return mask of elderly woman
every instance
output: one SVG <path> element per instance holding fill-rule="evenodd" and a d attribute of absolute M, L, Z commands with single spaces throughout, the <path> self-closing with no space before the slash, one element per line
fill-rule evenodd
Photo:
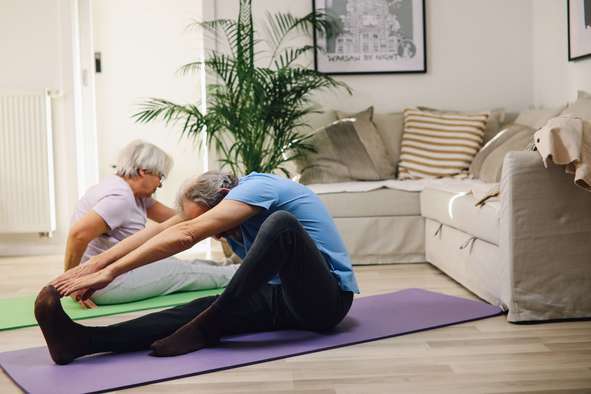
<path fill-rule="evenodd" d="M 328 330 L 338 324 L 348 312 L 358 288 L 349 256 L 333 221 L 324 205 L 311 190 L 290 180 L 273 175 L 252 173 L 239 179 L 225 173 L 211 172 L 202 175 L 184 188 L 180 198 L 186 221 L 172 221 L 158 229 L 160 233 L 140 232 L 118 244 L 108 257 L 79 270 L 66 272 L 39 293 L 35 306 L 35 315 L 48 345 L 50 355 L 57 364 L 66 364 L 78 357 L 92 353 L 136 351 L 152 347 L 154 356 L 173 356 L 216 345 L 222 336 L 242 333 L 283 329 Z M 208 236 L 224 236 L 230 238 L 234 249 L 244 260 L 222 295 L 201 298 L 180 306 L 110 326 L 90 327 L 75 323 L 64 313 L 58 298 L 79 290 L 84 298 L 108 285 L 125 273 L 184 250 Z"/>
<path fill-rule="evenodd" d="M 98 256 L 123 240 L 144 229 L 148 218 L 157 223 L 162 223 L 175 217 L 176 211 L 151 198 L 172 167 L 172 159 L 163 151 L 152 144 L 137 140 L 130 143 L 120 153 L 116 167 L 116 174 L 108 177 L 89 189 L 79 201 L 72 218 L 72 223 L 67 242 L 65 257 L 65 267 L 66 271 L 85 263 L 96 260 Z M 110 304 L 134 301 L 150 297 L 182 291 L 216 288 L 226 286 L 236 270 L 236 266 L 217 266 L 211 262 L 202 260 L 186 261 L 170 256 L 149 265 L 132 270 L 118 277 L 106 287 L 94 293 L 91 299 L 80 299 L 78 292 L 72 295 L 74 299 L 78 299 L 84 307 L 93 307 L 97 304 Z"/>

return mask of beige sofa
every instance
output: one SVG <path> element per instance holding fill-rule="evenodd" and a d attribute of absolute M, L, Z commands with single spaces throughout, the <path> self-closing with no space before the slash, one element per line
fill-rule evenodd
<path fill-rule="evenodd" d="M 538 152 L 518 151 L 505 155 L 500 182 L 500 196 L 477 208 L 475 196 L 471 192 L 474 181 L 467 180 L 464 186 L 456 184 L 450 188 L 436 181 L 426 181 L 423 191 L 411 191 L 386 188 L 361 192 L 329 192 L 316 185 L 311 185 L 332 214 L 355 264 L 371 264 L 429 262 L 483 299 L 508 311 L 508 320 L 512 322 L 591 317 L 591 298 L 588 294 L 591 287 L 591 194 L 574 185 L 571 177 L 555 165 L 545 168 Z"/>

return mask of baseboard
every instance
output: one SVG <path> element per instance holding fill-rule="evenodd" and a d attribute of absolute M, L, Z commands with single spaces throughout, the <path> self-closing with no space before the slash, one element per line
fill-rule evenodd
<path fill-rule="evenodd" d="M 0 245 L 0 256 L 23 256 L 46 255 L 62 255 L 64 252 L 64 246 L 60 245 Z"/>

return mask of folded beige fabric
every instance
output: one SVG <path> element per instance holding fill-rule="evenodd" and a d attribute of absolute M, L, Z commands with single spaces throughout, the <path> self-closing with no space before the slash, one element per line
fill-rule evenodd
<path fill-rule="evenodd" d="M 566 173 L 575 175 L 574 180 L 575 184 L 591 192 L 591 123 L 573 115 L 562 115 L 548 121 L 544 127 L 535 133 L 534 137 L 536 146 L 543 160 L 546 167 L 548 166 L 548 159 L 551 159 L 555 164 L 565 166 Z"/>
<path fill-rule="evenodd" d="M 493 201 L 497 201 L 500 193 L 500 183 L 494 183 L 492 184 L 475 184 L 471 186 L 471 192 L 474 197 L 476 201 L 475 206 L 481 206 L 488 202 Z"/>

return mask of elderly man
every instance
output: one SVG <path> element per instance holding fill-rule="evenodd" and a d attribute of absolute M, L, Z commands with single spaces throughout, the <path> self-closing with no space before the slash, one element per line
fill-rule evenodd
<path fill-rule="evenodd" d="M 338 324 L 348 312 L 358 288 L 347 251 L 327 210 L 314 193 L 304 186 L 275 175 L 252 173 L 239 180 L 225 173 L 211 172 L 202 175 L 185 187 L 179 199 L 183 211 L 190 220 L 170 221 L 156 233 L 140 232 L 118 244 L 107 258 L 81 269 L 65 273 L 40 292 L 35 305 L 35 313 L 53 359 L 57 364 L 65 364 L 80 356 L 100 352 L 123 352 L 152 348 L 152 356 L 178 355 L 215 345 L 224 335 L 282 329 L 327 330 Z M 121 274 L 179 252 L 209 236 L 228 236 L 237 254 L 243 258 L 242 264 L 222 294 L 195 300 L 187 304 L 114 325 L 103 327 L 86 327 L 73 322 L 61 309 L 59 297 L 80 290 L 83 298 L 106 286 Z"/>
<path fill-rule="evenodd" d="M 67 242 L 65 257 L 65 271 L 69 270 L 78 266 L 101 258 L 100 255 L 124 239 L 144 229 L 148 218 L 157 223 L 162 223 L 176 216 L 175 211 L 151 197 L 170 170 L 172 166 L 172 160 L 169 155 L 153 144 L 137 140 L 130 143 L 120 152 L 116 166 L 116 174 L 107 177 L 87 191 L 79 201 L 74 212 Z M 160 295 L 176 292 L 224 287 L 236 271 L 236 266 L 216 266 L 211 262 L 202 260 L 186 261 L 171 256 L 146 266 L 137 268 L 118 277 L 106 287 L 94 293 L 91 299 L 79 299 L 83 307 L 93 307 L 97 304 L 111 304 L 134 301 Z M 80 294 L 74 293 L 73 298 L 78 299 Z"/>

